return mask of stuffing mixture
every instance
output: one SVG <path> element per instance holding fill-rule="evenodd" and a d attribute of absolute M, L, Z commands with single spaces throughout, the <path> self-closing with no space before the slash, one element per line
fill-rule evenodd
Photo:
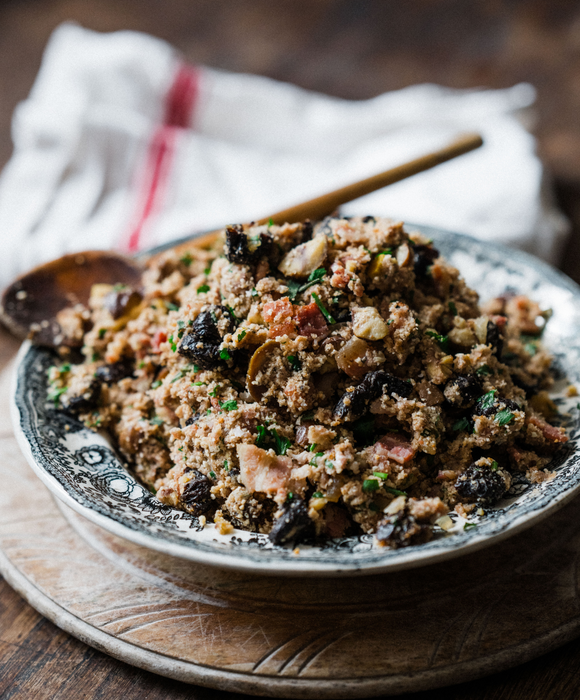
<path fill-rule="evenodd" d="M 539 342 L 549 313 L 524 296 L 507 294 L 479 307 L 478 296 L 425 238 L 387 219 L 366 218 L 328 218 L 316 224 L 227 226 L 218 249 L 194 249 L 182 258 L 171 252 L 147 268 L 140 289 L 95 285 L 87 308 L 79 306 L 61 312 L 59 319 L 63 334 L 62 361 L 49 370 L 49 398 L 93 429 L 107 429 L 133 472 L 165 503 L 213 523 L 223 535 L 237 528 L 268 534 L 274 544 L 291 544 L 308 539 L 373 533 L 380 544 L 392 548 L 428 542 L 436 522 L 445 529 L 450 508 L 464 517 L 494 504 L 505 495 L 516 472 L 537 483 L 553 476 L 545 468 L 567 436 L 549 422 L 556 409 L 545 390 L 550 386 L 550 358 Z M 81 347 L 84 360 L 78 365 L 64 355 L 73 346 Z"/>

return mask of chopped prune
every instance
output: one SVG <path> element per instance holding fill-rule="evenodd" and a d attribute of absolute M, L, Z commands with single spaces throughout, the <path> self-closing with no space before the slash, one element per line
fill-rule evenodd
<path fill-rule="evenodd" d="M 343 421 L 352 421 L 364 415 L 370 403 L 380 397 L 386 388 L 387 393 L 394 394 L 407 398 L 412 390 L 412 385 L 383 370 L 377 370 L 366 374 L 361 383 L 351 392 L 345 392 L 334 409 L 333 418 Z"/>
<path fill-rule="evenodd" d="M 250 238 L 244 231 L 242 226 L 238 224 L 226 227 L 226 236 L 225 255 L 229 262 L 240 264 L 244 264 L 248 265 L 257 262 L 261 257 L 269 255 L 272 249 L 273 240 L 271 236 L 265 233 L 260 233 L 258 238 Z"/>
<path fill-rule="evenodd" d="M 494 472 L 488 464 L 480 465 L 474 461 L 458 478 L 455 483 L 455 487 L 461 498 L 469 502 L 475 502 L 488 505 L 492 505 L 504 496 L 509 486 L 506 482 L 501 471 L 497 469 Z"/>
<path fill-rule="evenodd" d="M 139 292 L 128 287 L 126 287 L 119 290 L 115 290 L 106 295 L 103 300 L 103 306 L 111 315 L 113 319 L 117 319 L 127 313 L 141 302 L 143 297 Z"/>
<path fill-rule="evenodd" d="M 393 548 L 399 548 L 428 542 L 432 536 L 432 528 L 430 524 L 419 523 L 405 508 L 397 513 L 388 516 L 379 522 L 376 532 L 376 537 L 378 541 L 387 546 Z"/>
<path fill-rule="evenodd" d="M 335 323 L 342 323 L 351 322 L 352 316 L 350 309 L 343 309 L 333 314 L 335 319 Z"/>
<path fill-rule="evenodd" d="M 499 327 L 495 323 L 490 320 L 487 325 L 486 344 L 492 345 L 492 349 L 495 349 L 497 358 L 501 359 L 503 348 L 503 337 L 500 332 Z"/>
<path fill-rule="evenodd" d="M 114 363 L 103 365 L 97 368 L 95 375 L 98 380 L 107 384 L 111 384 L 124 378 L 132 376 L 134 371 L 134 362 L 128 358 Z"/>
<path fill-rule="evenodd" d="M 419 244 L 414 246 L 413 250 L 414 254 L 414 271 L 416 276 L 421 277 L 426 277 L 428 269 L 440 255 L 439 251 L 431 246 Z"/>
<path fill-rule="evenodd" d="M 461 375 L 448 382 L 444 390 L 444 395 L 448 403 L 455 408 L 462 409 L 470 407 L 481 393 L 481 384 L 478 378 L 474 375 Z"/>
<path fill-rule="evenodd" d="M 373 216 L 368 215 L 368 216 L 363 217 L 362 221 L 364 222 L 362 223 L 367 223 L 371 222 L 374 223 L 376 222 L 376 218 Z"/>
<path fill-rule="evenodd" d="M 282 545 L 295 543 L 309 534 L 312 524 L 308 514 L 308 508 L 303 499 L 295 498 L 286 504 L 280 517 L 276 519 L 269 534 L 269 538 L 272 543 L 276 545 Z"/>
<path fill-rule="evenodd" d="M 177 349 L 178 353 L 192 360 L 200 367 L 204 369 L 210 369 L 225 365 L 225 361 L 220 358 L 220 347 L 222 340 L 218 327 L 217 313 L 227 320 L 227 333 L 234 329 L 234 321 L 228 309 L 222 306 L 217 306 L 200 313 L 195 320 L 190 330 L 182 339 Z"/>
<path fill-rule="evenodd" d="M 301 242 L 306 242 L 312 239 L 313 233 L 313 223 L 308 219 L 302 223 L 302 235 Z"/>
<path fill-rule="evenodd" d="M 185 422 L 185 426 L 189 426 L 192 425 L 200 419 L 201 415 L 200 413 L 197 413 L 187 418 Z"/>
<path fill-rule="evenodd" d="M 212 507 L 211 490 L 211 481 L 204 475 L 193 468 L 193 478 L 185 484 L 181 498 L 181 502 L 186 510 L 196 516 L 200 515 L 208 511 Z"/>
<path fill-rule="evenodd" d="M 81 394 L 77 396 L 69 397 L 64 408 L 71 413 L 76 414 L 85 413 L 94 409 L 97 405 L 100 397 L 102 383 L 94 378 L 90 383 L 88 388 Z"/>

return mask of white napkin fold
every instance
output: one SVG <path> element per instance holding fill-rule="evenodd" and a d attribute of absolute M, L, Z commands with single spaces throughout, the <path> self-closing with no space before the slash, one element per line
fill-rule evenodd
<path fill-rule="evenodd" d="M 433 85 L 418 85 L 362 101 L 348 101 L 317 94 L 262 77 L 230 73 L 183 63 L 176 51 L 161 40 L 135 32 L 97 33 L 66 23 L 55 30 L 46 49 L 40 72 L 27 100 L 17 107 L 13 122 L 14 154 L 0 177 L 1 286 L 28 268 L 70 251 L 109 247 L 131 252 L 225 224 L 252 220 L 386 169 L 441 146 L 465 131 L 480 131 L 486 142 L 482 149 L 348 204 L 343 211 L 349 214 L 379 214 L 468 233 L 485 240 L 517 246 L 556 263 L 568 224 L 552 205 L 533 137 L 522 126 L 518 114 L 534 102 L 535 92 L 531 85 L 521 84 L 505 90 L 453 90 Z"/>

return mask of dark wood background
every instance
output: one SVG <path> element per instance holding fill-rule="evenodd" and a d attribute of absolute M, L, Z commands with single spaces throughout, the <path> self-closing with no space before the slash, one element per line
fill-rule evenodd
<path fill-rule="evenodd" d="M 573 231 L 560 267 L 575 280 L 580 282 L 580 3 L 563 0 L 216 0 L 0 0 L 0 167 L 8 160 L 11 151 L 10 122 L 13 109 L 28 93 L 39 66 L 42 52 L 50 33 L 61 21 L 72 20 L 98 31 L 132 29 L 151 33 L 176 45 L 188 60 L 234 71 L 254 72 L 344 98 L 361 99 L 419 82 L 434 82 L 453 87 L 506 87 L 520 81 L 529 81 L 538 89 L 536 133 L 540 155 L 553 178 L 557 200 L 572 222 Z M 147 700 L 172 698 L 223 699 L 237 696 L 188 686 L 139 671 L 83 645 L 42 618 L 0 579 L 0 699 L 40 699 L 117 698 Z M 580 664 L 580 639 L 533 662 L 482 680 L 453 687 L 439 693 L 421 693 L 406 697 L 417 700 L 443 696 L 450 700 L 534 700 L 580 698 L 580 684 L 576 675 Z M 18 344 L 0 329 L 0 368 L 13 356 Z"/>

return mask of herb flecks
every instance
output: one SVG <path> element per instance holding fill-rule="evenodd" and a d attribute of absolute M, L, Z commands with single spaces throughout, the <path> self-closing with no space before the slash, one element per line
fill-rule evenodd
<path fill-rule="evenodd" d="M 318 295 L 314 292 L 312 292 L 312 297 L 320 311 L 326 320 L 330 324 L 335 324 L 336 322 L 335 320 L 325 307 Z"/>

